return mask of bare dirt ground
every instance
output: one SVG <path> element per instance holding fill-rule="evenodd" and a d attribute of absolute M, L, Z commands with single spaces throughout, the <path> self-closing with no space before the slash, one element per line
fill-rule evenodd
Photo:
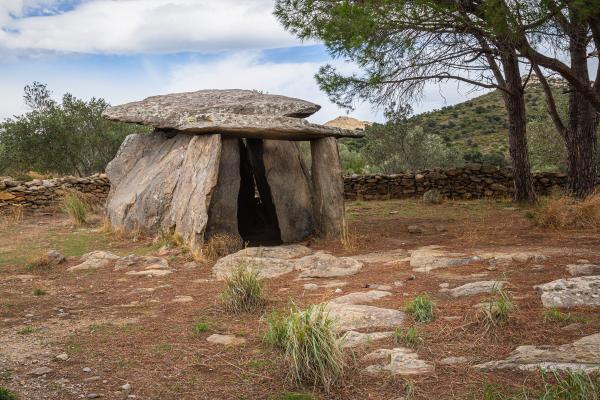
<path fill-rule="evenodd" d="M 79 256 L 92 250 L 106 250 L 121 255 L 154 255 L 160 247 L 149 238 L 120 237 L 100 230 L 99 223 L 83 228 L 73 228 L 64 214 L 28 215 L 21 223 L 0 225 L 0 386 L 9 388 L 25 399 L 131 398 L 149 399 L 293 399 L 289 392 L 307 393 L 315 399 L 402 399 L 408 387 L 414 388 L 414 399 L 479 399 L 485 381 L 511 389 L 540 385 L 538 374 L 509 372 L 482 373 L 466 365 L 444 366 L 438 361 L 447 356 L 467 356 L 472 364 L 503 358 L 520 345 L 559 345 L 600 331 L 599 310 L 579 308 L 571 311 L 571 322 L 544 322 L 542 302 L 532 286 L 568 276 L 564 266 L 582 258 L 600 264 L 600 234 L 589 231 L 550 231 L 537 228 L 525 217 L 527 210 L 503 201 L 450 202 L 433 206 L 414 200 L 375 202 L 352 202 L 347 205 L 352 244 L 344 247 L 340 243 L 310 240 L 304 244 L 339 255 L 352 255 L 392 249 L 412 250 L 427 245 L 441 245 L 458 252 L 554 250 L 548 260 L 490 268 L 487 261 L 426 274 L 414 272 L 406 261 L 394 265 L 368 264 L 355 276 L 344 277 L 343 293 L 364 291 L 367 284 L 404 284 L 391 290 L 393 295 L 379 300 L 373 305 L 398 309 L 419 294 L 428 293 L 436 303 L 436 321 L 418 326 L 423 342 L 416 349 L 419 357 L 435 366 L 435 373 L 413 377 L 365 375 L 361 355 L 376 348 L 396 346 L 391 338 L 363 347 L 350 357 L 348 373 L 342 386 L 329 394 L 291 386 L 286 380 L 286 368 L 281 356 L 262 341 L 266 326 L 264 314 L 270 310 L 284 308 L 291 298 L 300 306 L 322 302 L 340 295 L 332 287 L 306 291 L 294 272 L 266 282 L 269 305 L 261 312 L 233 315 L 225 313 L 218 298 L 224 283 L 212 279 L 210 262 L 191 270 L 183 267 L 191 259 L 184 254 L 167 256 L 174 274 L 151 278 L 127 276 L 110 268 L 72 273 L 65 269 L 79 263 Z M 517 307 L 508 322 L 496 331 L 495 338 L 484 334 L 474 322 L 476 310 L 473 306 L 489 299 L 491 294 L 454 298 L 440 291 L 440 284 L 456 285 L 481 279 L 509 281 L 507 290 Z M 54 248 L 69 258 L 66 263 L 49 268 L 37 268 L 28 263 Z M 213 333 L 235 334 L 248 340 L 242 347 L 228 347 L 207 343 L 206 338 Z M 208 323 L 208 331 L 197 333 L 192 327 L 199 322 Z M 421 225 L 423 234 L 409 234 L 408 225 Z M 173 302 L 176 296 L 192 296 L 192 302 Z M 46 374 L 32 375 L 32 370 L 46 367 Z M 580 322 L 575 329 L 562 329 L 574 321 Z M 66 352 L 67 360 L 55 359 Z M 316 279 L 310 282 L 323 283 L 328 279 Z M 120 388 L 128 382 L 132 390 Z M 413 324 L 407 318 L 405 328 Z"/>

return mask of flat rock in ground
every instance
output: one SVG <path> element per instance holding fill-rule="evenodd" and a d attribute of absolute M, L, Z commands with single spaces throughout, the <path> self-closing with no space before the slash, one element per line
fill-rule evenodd
<path fill-rule="evenodd" d="M 476 282 L 472 282 L 452 289 L 444 289 L 444 291 L 448 293 L 454 297 L 459 297 L 468 296 L 487 293 L 493 293 L 501 290 L 505 283 L 501 281 L 480 281 Z"/>
<path fill-rule="evenodd" d="M 410 265 L 414 271 L 421 272 L 429 272 L 436 269 L 442 268 L 457 267 L 471 264 L 479 261 L 482 259 L 477 256 L 471 256 L 461 253 L 456 253 L 443 250 L 443 248 L 439 246 L 428 246 L 415 250 L 411 250 Z"/>
<path fill-rule="evenodd" d="M 381 298 L 392 295 L 389 291 L 374 290 L 370 290 L 372 291 L 350 293 L 333 299 L 328 302 L 331 304 L 361 304 L 370 303 Z"/>
<path fill-rule="evenodd" d="M 371 253 L 352 256 L 350 257 L 366 264 L 373 264 L 377 263 L 388 264 L 397 264 L 405 261 L 409 254 L 407 250 L 401 249 L 394 249 L 388 250 L 379 251 Z"/>
<path fill-rule="evenodd" d="M 524 264 L 530 262 L 541 262 L 547 260 L 548 256 L 540 252 L 532 251 L 524 251 L 522 252 L 516 252 L 512 253 L 508 252 L 497 252 L 487 253 L 481 254 L 481 258 L 487 260 L 491 266 L 508 266 L 514 264 Z"/>
<path fill-rule="evenodd" d="M 112 253 L 104 251 L 93 251 L 82 256 L 81 259 L 83 262 L 75 266 L 67 268 L 67 271 L 72 272 L 90 270 L 94 270 L 107 267 L 120 258 L 120 257 Z"/>
<path fill-rule="evenodd" d="M 169 269 L 169 265 L 166 259 L 158 257 L 146 256 L 138 256 L 133 254 L 121 258 L 115 263 L 114 270 L 117 271 L 127 269 L 142 269 L 146 270 Z"/>
<path fill-rule="evenodd" d="M 246 343 L 246 339 L 238 337 L 234 335 L 213 334 L 207 338 L 207 341 L 214 344 L 230 346 L 238 346 Z"/>
<path fill-rule="evenodd" d="M 600 306 L 600 275 L 594 276 L 585 276 L 573 278 L 557 280 L 544 284 L 533 287 L 540 293 L 542 302 L 545 307 L 550 307 L 565 308 L 579 306 Z"/>
<path fill-rule="evenodd" d="M 154 270 L 150 269 L 152 270 L 132 271 L 126 272 L 126 275 L 135 276 L 156 277 L 160 277 L 168 275 L 173 273 L 173 271 L 171 270 L 166 270 L 162 269 L 158 270 Z"/>
<path fill-rule="evenodd" d="M 456 357 L 457 356 L 450 356 L 452 357 L 447 357 L 440 360 L 440 364 L 447 365 L 456 365 L 465 364 L 469 362 L 469 358 L 460 356 Z"/>
<path fill-rule="evenodd" d="M 327 289 L 328 288 L 339 288 L 347 285 L 348 283 L 349 282 L 337 281 L 330 281 L 332 282 L 327 282 L 322 284 L 308 283 L 303 286 L 305 290 L 315 290 L 321 288 Z"/>
<path fill-rule="evenodd" d="M 434 367 L 418 357 L 417 353 L 407 348 L 395 348 L 393 349 L 380 349 L 366 355 L 364 359 L 369 361 L 380 360 L 384 360 L 384 364 L 377 364 L 367 367 L 365 371 L 374 374 L 389 373 L 393 375 L 417 375 L 430 373 L 434 371 Z"/>
<path fill-rule="evenodd" d="M 184 303 L 193 302 L 193 297 L 184 295 L 178 295 L 180 296 L 176 296 L 172 301 L 172 303 Z"/>
<path fill-rule="evenodd" d="M 535 371 L 541 368 L 548 370 L 559 371 L 565 371 L 567 370 L 589 372 L 600 370 L 600 333 L 584 337 L 572 343 L 559 346 L 520 346 L 504 360 L 485 362 L 474 367 L 486 371 L 504 370 Z"/>
<path fill-rule="evenodd" d="M 347 331 L 342 337 L 342 346 L 345 348 L 354 348 L 380 340 L 387 338 L 392 337 L 394 332 L 392 331 L 379 332 L 365 333 L 354 331 Z"/>
<path fill-rule="evenodd" d="M 313 255 L 304 257 L 295 261 L 295 269 L 301 271 L 300 277 L 325 278 L 331 277 L 348 276 L 356 274 L 362 269 L 363 265 L 361 262 L 349 257 L 338 257 L 325 253 L 320 252 Z"/>
<path fill-rule="evenodd" d="M 66 259 L 59 251 L 55 250 L 49 250 L 46 255 L 46 257 L 50 265 L 57 265 L 62 263 L 67 260 Z"/>
<path fill-rule="evenodd" d="M 289 260 L 299 258 L 313 254 L 313 250 L 305 246 L 296 244 L 290 244 L 292 245 L 272 246 L 267 247 L 263 246 L 253 247 L 248 247 L 233 254 L 239 257 L 243 256 L 250 257 L 273 258 Z"/>
<path fill-rule="evenodd" d="M 136 123 L 160 129 L 176 130 L 191 134 L 208 133 L 216 133 L 228 135 L 269 139 L 296 140 L 305 140 L 331 136 L 338 137 L 362 137 L 361 132 L 313 124 L 301 119 L 311 115 L 320 109 L 319 105 L 298 99 L 282 96 L 261 93 L 257 91 L 232 89 L 233 90 L 202 90 L 194 92 L 170 94 L 150 97 L 144 100 L 108 108 L 103 113 L 103 117 L 115 121 Z"/>
<path fill-rule="evenodd" d="M 587 264 L 573 264 L 567 265 L 567 270 L 571 275 L 576 277 L 581 276 L 600 275 L 600 265 L 585 263 Z"/>
<path fill-rule="evenodd" d="M 326 309 L 330 318 L 334 320 L 334 324 L 336 331 L 341 332 L 371 328 L 381 328 L 394 329 L 401 325 L 405 318 L 405 313 L 401 311 L 392 309 L 382 308 L 365 305 L 331 304 L 327 304 Z"/>

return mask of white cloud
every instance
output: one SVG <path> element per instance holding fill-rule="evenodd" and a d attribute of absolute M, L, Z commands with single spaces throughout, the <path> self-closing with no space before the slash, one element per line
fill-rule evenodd
<path fill-rule="evenodd" d="M 314 62 L 288 63 L 260 63 L 258 54 L 245 52 L 235 54 L 224 59 L 209 63 L 187 63 L 174 67 L 170 73 L 166 90 L 170 92 L 192 91 L 203 89 L 253 89 L 260 90 L 273 94 L 279 94 L 304 99 L 321 105 L 322 109 L 309 119 L 315 122 L 325 122 L 347 112 L 328 101 L 327 96 L 319 89 L 314 76 L 322 64 Z M 380 119 L 380 115 L 374 112 L 368 104 L 361 104 L 350 115 L 356 118 L 370 120 Z M 336 66 L 343 70 L 351 70 L 351 66 L 338 62 Z"/>
<path fill-rule="evenodd" d="M 47 16 L 26 17 L 15 19 L 10 18 L 7 14 L 22 15 L 28 7 L 45 7 L 51 9 L 58 4 L 58 0 L 3 0 L 0 9 L 0 42 L 5 49 L 90 53 L 167 53 L 188 51 L 205 52 L 283 47 L 298 44 L 298 40 L 284 30 L 272 14 L 273 0 L 90 0 L 69 11 Z"/>

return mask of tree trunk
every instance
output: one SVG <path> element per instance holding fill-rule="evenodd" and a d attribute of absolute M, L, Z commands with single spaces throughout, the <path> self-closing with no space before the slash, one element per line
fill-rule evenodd
<path fill-rule="evenodd" d="M 598 118 L 598 113 L 583 93 L 576 91 L 574 87 L 570 87 L 569 102 L 569 125 L 565 136 L 565 140 L 568 156 L 568 189 L 571 195 L 580 198 L 586 197 L 595 190 L 597 179 L 597 164 L 596 157 Z M 576 25 L 578 18 L 576 10 L 572 10 L 572 18 L 574 22 L 570 35 L 570 44 L 571 68 L 580 80 L 591 84 L 589 74 L 587 59 L 587 28 L 585 24 Z"/>
<path fill-rule="evenodd" d="M 530 166 L 526 133 L 526 111 L 524 93 L 519 70 L 518 59 L 512 49 L 504 49 L 505 53 L 502 57 L 504 73 L 505 84 L 507 91 L 503 92 L 503 96 L 508 115 L 509 133 L 509 151 L 512 163 L 514 180 L 514 201 L 532 203 L 536 202 L 536 196 Z"/>

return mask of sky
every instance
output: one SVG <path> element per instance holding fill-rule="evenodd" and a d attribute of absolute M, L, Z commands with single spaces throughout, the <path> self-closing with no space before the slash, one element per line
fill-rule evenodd
<path fill-rule="evenodd" d="M 303 43 L 283 29 L 272 14 L 274 0 L 0 0 L 0 120 L 26 112 L 22 99 L 24 86 L 34 81 L 45 82 L 58 100 L 66 91 L 80 98 L 102 97 L 114 105 L 139 100 L 152 95 L 207 89 L 252 89 L 300 98 L 320 104 L 323 108 L 309 120 L 322 123 L 341 115 L 348 115 L 362 120 L 383 121 L 382 113 L 368 104 L 357 104 L 354 111 L 343 110 L 331 103 L 315 82 L 314 75 L 321 66 L 329 63 L 343 71 L 352 72 L 357 67 L 342 60 L 332 60 L 323 45 L 317 42 Z M 422 101 L 413 105 L 416 114 L 460 102 L 479 94 L 471 92 L 469 87 L 448 83 L 443 85 L 431 84 L 425 88 Z"/>

